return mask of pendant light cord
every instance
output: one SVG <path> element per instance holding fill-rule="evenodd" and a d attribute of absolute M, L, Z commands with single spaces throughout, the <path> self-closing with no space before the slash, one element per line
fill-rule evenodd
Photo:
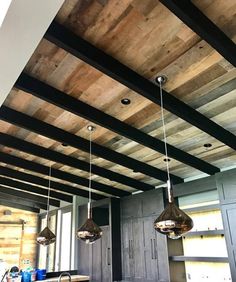
<path fill-rule="evenodd" d="M 47 218 L 47 227 L 49 223 L 49 213 L 50 197 L 51 181 L 51 164 L 50 162 L 49 170 L 49 174 L 48 187 L 47 206 L 47 216 L 46 214 Z"/>
<path fill-rule="evenodd" d="M 168 152 L 167 141 L 166 132 L 165 121 L 164 114 L 163 99 L 162 82 L 162 80 L 159 80 L 160 96 L 161 115 L 161 116 L 163 132 L 163 136 L 164 146 L 165 151 L 166 163 L 167 179 L 168 200 L 170 202 L 172 202 L 171 189 L 170 172 L 169 163 Z"/>
<path fill-rule="evenodd" d="M 89 147 L 89 198 L 88 209 L 88 213 L 89 217 L 92 217 L 91 200 L 91 188 L 92 184 L 91 186 L 92 178 L 92 129 L 90 132 L 89 140 L 90 138 L 89 142 L 90 140 Z"/>

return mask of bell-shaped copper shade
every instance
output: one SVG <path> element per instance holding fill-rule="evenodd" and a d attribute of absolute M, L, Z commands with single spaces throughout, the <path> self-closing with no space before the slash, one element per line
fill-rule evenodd
<path fill-rule="evenodd" d="M 46 246 L 55 242 L 56 241 L 56 237 L 54 233 L 47 227 L 46 227 L 38 234 L 37 239 L 37 243 L 42 245 L 45 246 Z"/>
<path fill-rule="evenodd" d="M 167 235 L 169 238 L 173 239 L 177 239 L 179 238 L 185 233 L 192 229 L 193 225 L 193 222 L 191 218 L 174 204 L 173 202 L 170 202 L 165 209 L 157 219 L 155 220 L 154 225 L 155 230 L 159 232 L 160 233 Z"/>
<path fill-rule="evenodd" d="M 78 238 L 86 242 L 84 243 L 90 244 L 94 243 L 97 239 L 100 239 L 102 235 L 102 231 L 100 227 L 91 219 L 93 218 L 88 218 L 84 224 L 78 229 L 77 234 Z"/>
<path fill-rule="evenodd" d="M 102 235 L 102 231 L 100 227 L 93 221 L 92 217 L 92 213 L 91 202 L 88 202 L 88 217 L 86 221 L 77 231 L 77 237 L 83 241 L 85 241 L 86 244 L 91 244 L 95 242 L 96 240 L 100 239 Z"/>

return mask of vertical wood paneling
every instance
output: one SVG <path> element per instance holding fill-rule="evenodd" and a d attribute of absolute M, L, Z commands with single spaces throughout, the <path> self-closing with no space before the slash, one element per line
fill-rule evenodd
<path fill-rule="evenodd" d="M 25 211 L 0 205 L 0 222 L 6 221 L 10 222 L 23 220 L 26 222 L 24 226 L 24 232 L 22 232 L 22 225 L 12 224 L 0 224 L 0 258 L 7 263 L 9 267 L 15 265 L 20 267 L 20 268 L 24 267 L 24 261 L 29 260 L 32 267 L 36 267 L 36 246 L 37 226 L 37 222 L 38 218 L 37 214 L 27 211 Z M 13 213 L 10 215 L 4 215 L 4 210 L 9 210 Z"/>

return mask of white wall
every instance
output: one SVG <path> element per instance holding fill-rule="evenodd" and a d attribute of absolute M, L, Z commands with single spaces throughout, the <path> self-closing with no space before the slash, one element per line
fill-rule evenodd
<path fill-rule="evenodd" d="M 1 27 L 0 28 L 0 106 L 4 101 L 18 77 L 40 41 L 48 27 L 60 8 L 64 1 L 65 0 L 13 0 L 8 10 L 7 14 Z M 0 0 L 0 10 L 1 8 L 1 2 L 5 0 Z"/>

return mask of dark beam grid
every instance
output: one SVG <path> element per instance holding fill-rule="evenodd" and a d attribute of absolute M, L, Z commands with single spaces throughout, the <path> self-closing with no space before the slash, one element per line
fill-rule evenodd
<path fill-rule="evenodd" d="M 28 211 L 35 213 L 40 213 L 40 209 L 38 208 L 36 208 L 32 206 L 28 206 L 24 204 L 20 204 L 15 202 L 8 199 L 7 200 L 5 199 L 1 199 L 0 197 L 0 205 L 6 206 L 9 207 L 18 209 Z"/>
<path fill-rule="evenodd" d="M 24 128 L 31 131 L 36 133 L 69 145 L 76 148 L 84 151 L 89 153 L 89 146 L 90 142 L 83 138 L 68 132 L 44 122 L 14 110 L 5 106 L 1 106 L 0 111 L 0 119 Z M 167 181 L 167 174 L 163 171 L 147 164 L 114 151 L 110 149 L 97 144 L 92 141 L 92 153 L 97 156 L 110 161 L 121 165 L 129 168 L 133 170 L 150 176 L 163 181 Z M 179 183 L 183 182 L 183 179 L 179 177 L 172 174 L 171 177 L 173 183 Z"/>
<path fill-rule="evenodd" d="M 30 154 L 35 155 L 39 157 L 51 160 L 62 164 L 82 170 L 89 172 L 89 163 L 61 153 L 31 143 L 9 135 L 8 134 L 0 133 L 0 144 L 19 150 L 23 151 Z M 92 165 L 92 172 L 103 177 L 123 184 L 143 191 L 154 189 L 156 187 L 137 180 L 98 166 L 96 165 Z"/>
<path fill-rule="evenodd" d="M 47 198 L 45 197 L 40 196 L 25 192 L 17 190 L 10 188 L 5 187 L 1 185 L 2 183 L 0 185 L 1 194 L 2 193 L 7 194 L 21 198 L 29 200 L 33 202 L 45 204 L 47 205 Z M 56 207 L 60 207 L 60 201 L 54 199 L 50 199 L 49 202 L 50 205 Z M 1 182 L 1 180 L 0 181 Z"/>
<path fill-rule="evenodd" d="M 34 184 L 43 186 L 48 187 L 48 180 L 35 175 L 15 170 L 16 169 L 11 169 L 6 167 L 0 166 L 0 174 L 5 176 L 10 177 L 21 180 L 22 181 L 26 181 Z M 80 189 L 78 189 L 69 185 L 58 182 L 51 180 L 50 183 L 51 188 L 63 192 L 83 197 L 88 197 L 88 195 L 87 191 L 84 191 Z M 2 159 L 0 154 L 0 161 L 4 162 L 4 160 L 9 162 L 5 163 L 12 165 L 16 164 L 15 165 L 20 167 L 24 169 L 28 169 L 28 163 L 24 164 L 23 162 L 21 166 L 21 159 L 17 157 L 16 163 L 13 159 L 6 157 L 9 155 L 5 154 Z M 92 193 L 92 198 L 95 200 L 103 199 L 105 197 Z M 67 196 L 65 193 L 65 197 Z"/>
<path fill-rule="evenodd" d="M 32 161 L 30 161 L 20 158 L 1 152 L 0 153 L 0 161 L 20 167 L 24 167 L 25 169 L 46 175 L 48 175 L 49 167 L 43 165 Z M 86 187 L 88 187 L 88 184 L 89 180 L 70 173 L 56 169 L 52 168 L 51 173 L 52 177 L 56 178 L 73 183 Z M 130 195 L 130 193 L 125 191 L 120 190 L 104 184 L 95 181 L 91 181 L 91 185 L 94 190 L 100 191 L 116 196 L 125 196 Z M 84 191 L 84 196 L 89 194 L 88 193 L 88 192 L 80 189 L 80 192 Z M 74 188 L 77 189 L 79 188 Z M 94 192 L 93 195 L 94 197 Z"/>
<path fill-rule="evenodd" d="M 60 24 L 53 21 L 49 28 L 44 36 L 48 40 L 63 49 L 82 60 L 100 71 L 153 102 L 160 105 L 160 96 L 158 87 L 150 81 L 113 58 L 78 36 Z M 236 150 L 236 136 L 206 117 L 202 114 L 176 98 L 163 89 L 163 94 L 164 98 L 163 105 L 165 109 L 212 136 L 232 148 Z M 236 53 L 234 52 L 232 56 Z"/>
<path fill-rule="evenodd" d="M 0 176 L 0 184 L 5 185 L 9 187 L 15 188 L 19 189 L 23 191 L 26 191 L 34 193 L 41 195 L 47 196 L 48 194 L 48 189 L 46 189 L 15 180 L 8 178 L 7 178 Z M 57 191 L 50 190 L 50 197 L 55 198 L 71 203 L 73 199 L 72 196 L 56 192 Z M 18 171 L 16 171 L 3 167 L 0 166 L 0 175 L 4 175 L 4 170 L 9 171 L 11 172 L 6 176 L 10 177 L 15 178 L 14 173 Z M 25 180 L 28 181 L 30 181 L 26 178 Z"/>
<path fill-rule="evenodd" d="M 234 42 L 219 28 L 207 17 L 189 0 L 159 0 L 164 5 L 184 23 L 191 29 L 196 33 L 210 45 L 218 52 L 236 68 L 236 46 Z"/>
<path fill-rule="evenodd" d="M 165 155 L 165 149 L 164 142 L 145 133 L 93 107 L 50 86 L 24 73 L 22 73 L 16 82 L 15 87 L 26 92 L 55 105 L 74 114 L 89 120 L 117 133 L 158 152 Z M 169 144 L 167 146 L 169 156 L 179 161 L 211 175 L 219 171 L 219 169 L 198 158 L 191 155 Z"/>

